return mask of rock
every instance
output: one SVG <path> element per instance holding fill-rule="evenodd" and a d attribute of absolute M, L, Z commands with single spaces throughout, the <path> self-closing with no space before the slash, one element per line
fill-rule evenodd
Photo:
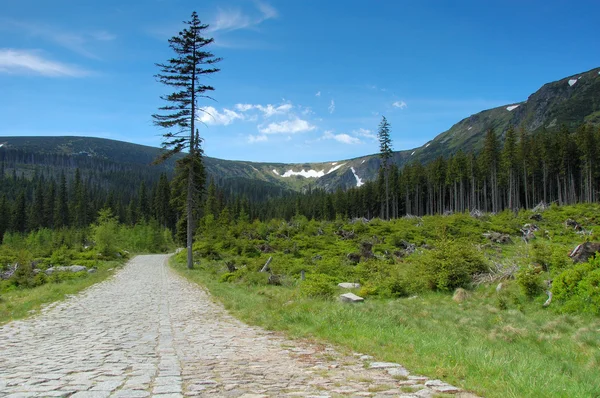
<path fill-rule="evenodd" d="M 600 243 L 596 242 L 585 242 L 585 243 L 578 245 L 569 255 L 574 262 L 578 263 L 587 262 L 589 258 L 593 257 L 596 253 L 600 252 Z"/>
<path fill-rule="evenodd" d="M 340 283 L 339 282 L 338 287 L 346 289 L 353 289 L 360 288 L 361 286 L 361 285 L 357 283 L 353 283 L 343 282 L 345 283 Z"/>
<path fill-rule="evenodd" d="M 340 300 L 343 302 L 354 303 L 363 302 L 364 300 L 365 299 L 352 293 L 346 293 L 341 295 L 340 296 Z"/>
<path fill-rule="evenodd" d="M 397 363 L 385 362 L 373 362 L 369 364 L 369 369 L 380 369 L 397 368 L 401 368 L 402 366 L 401 365 Z"/>
<path fill-rule="evenodd" d="M 550 207 L 544 202 L 542 201 L 532 209 L 534 213 L 537 213 L 542 212 L 548 209 Z"/>
<path fill-rule="evenodd" d="M 454 393 L 459 392 L 459 389 L 455 387 L 440 380 L 429 380 L 425 382 L 425 386 L 431 388 L 436 391 L 442 393 Z"/>
<path fill-rule="evenodd" d="M 488 232 L 483 234 L 484 237 L 495 243 L 503 244 L 512 243 L 512 240 L 508 234 L 504 234 L 496 232 Z"/>
<path fill-rule="evenodd" d="M 91 268 L 90 270 L 89 268 L 87 272 L 91 274 L 92 273 L 96 273 L 97 271 L 97 269 L 95 268 Z"/>
<path fill-rule="evenodd" d="M 503 286 L 503 284 L 501 283 L 499 283 L 496 288 L 496 292 L 498 293 L 502 290 Z"/>
<path fill-rule="evenodd" d="M 466 290 L 462 288 L 457 288 L 452 298 L 454 302 L 460 303 L 464 302 L 467 299 L 468 295 L 468 294 Z"/>
<path fill-rule="evenodd" d="M 320 255 L 316 255 L 315 256 L 314 255 L 312 259 L 313 263 L 314 261 L 318 261 L 322 260 L 322 256 Z"/>
<path fill-rule="evenodd" d="M 395 367 L 389 368 L 386 370 L 389 375 L 392 376 L 408 377 L 409 376 L 409 372 L 404 368 L 400 366 L 401 367 Z"/>
<path fill-rule="evenodd" d="M 87 267 L 79 265 L 73 265 L 69 266 L 63 266 L 51 267 L 45 270 L 45 274 L 49 275 L 53 274 L 55 272 L 77 272 L 88 271 Z"/>

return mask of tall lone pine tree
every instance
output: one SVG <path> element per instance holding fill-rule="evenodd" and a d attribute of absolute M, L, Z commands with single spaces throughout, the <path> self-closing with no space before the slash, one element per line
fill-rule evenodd
<path fill-rule="evenodd" d="M 161 113 L 152 115 L 155 125 L 171 130 L 163 135 L 164 139 L 162 146 L 166 151 L 160 160 L 164 160 L 188 148 L 188 154 L 185 160 L 179 164 L 187 175 L 186 199 L 185 203 L 187 226 L 187 268 L 193 268 L 193 254 L 192 249 L 194 225 L 194 208 L 199 202 L 200 191 L 202 187 L 196 174 L 201 168 L 202 157 L 201 140 L 195 125 L 197 114 L 203 110 L 198 107 L 198 98 L 210 98 L 206 92 L 215 90 L 212 86 L 203 84 L 200 80 L 205 76 L 220 71 L 213 65 L 221 60 L 204 48 L 215 40 L 201 36 L 209 26 L 201 23 L 196 12 L 192 12 L 191 20 L 183 23 L 188 26 L 169 40 L 169 45 L 176 55 L 163 64 L 157 64 L 161 72 L 155 76 L 159 82 L 174 87 L 176 91 L 160 97 L 169 103 L 159 109 Z M 174 133 L 173 128 L 177 129 Z"/>
<path fill-rule="evenodd" d="M 392 144 L 390 136 L 390 126 L 384 115 L 379 126 L 378 135 L 380 146 L 380 157 L 382 160 L 381 167 L 383 171 L 385 180 L 385 219 L 390 220 L 389 213 L 389 161 L 392 155 Z"/>

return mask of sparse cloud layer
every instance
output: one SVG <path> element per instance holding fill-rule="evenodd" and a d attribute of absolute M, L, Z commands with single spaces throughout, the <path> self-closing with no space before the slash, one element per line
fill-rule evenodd
<path fill-rule="evenodd" d="M 335 109 L 335 103 L 333 99 L 332 99 L 328 108 L 329 113 L 332 114 L 334 113 Z"/>
<path fill-rule="evenodd" d="M 323 140 L 333 140 L 337 141 L 341 143 L 353 145 L 362 143 L 360 139 L 356 137 L 353 137 L 349 135 L 344 133 L 340 134 L 334 134 L 332 130 L 326 130 L 321 138 Z"/>
<path fill-rule="evenodd" d="M 38 51 L 26 50 L 4 49 L 0 49 L 0 73 L 17 74 L 32 74 L 53 77 L 84 77 L 90 73 L 78 67 L 43 58 Z"/>
<path fill-rule="evenodd" d="M 279 122 L 275 122 L 264 125 L 258 126 L 258 130 L 263 134 L 293 134 L 307 132 L 316 129 L 316 127 L 307 121 L 298 118 L 291 120 L 286 120 Z"/>
<path fill-rule="evenodd" d="M 406 102 L 404 101 L 394 101 L 392 105 L 397 108 L 401 109 L 405 109 L 407 106 Z"/>
<path fill-rule="evenodd" d="M 249 15 L 245 13 L 239 8 L 219 9 L 216 17 L 214 21 L 210 23 L 209 31 L 212 33 L 221 32 L 227 32 L 254 27 L 267 20 L 275 18 L 278 16 L 277 10 L 268 4 L 263 2 L 256 2 L 256 7 L 260 14 L 255 16 Z"/>
<path fill-rule="evenodd" d="M 203 109 L 198 119 L 202 122 L 209 125 L 228 125 L 237 119 L 243 120 L 244 116 L 234 111 L 227 109 L 223 109 L 221 113 L 215 107 L 208 106 Z"/>
<path fill-rule="evenodd" d="M 107 42 L 115 40 L 118 37 L 114 34 L 104 30 L 91 30 L 83 32 L 72 32 L 65 29 L 38 23 L 33 23 L 14 20 L 0 20 L 0 24 L 2 24 L 5 30 L 8 30 L 50 42 L 74 52 L 89 58 L 98 59 L 92 48 L 100 42 Z"/>

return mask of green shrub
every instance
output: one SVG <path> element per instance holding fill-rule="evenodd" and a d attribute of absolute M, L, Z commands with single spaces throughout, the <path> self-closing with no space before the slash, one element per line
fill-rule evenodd
<path fill-rule="evenodd" d="M 587 312 L 596 314 L 600 314 L 600 258 L 594 258 L 585 263 L 577 264 L 571 268 L 564 271 L 554 279 L 552 291 L 555 299 L 563 304 L 563 310 L 567 312 Z"/>
<path fill-rule="evenodd" d="M 201 241 L 194 244 L 194 252 L 197 252 L 201 257 L 212 260 L 220 260 L 221 256 L 217 250 L 216 243 L 210 239 L 206 241 Z"/>
<path fill-rule="evenodd" d="M 517 283 L 518 283 L 524 295 L 530 298 L 532 298 L 536 296 L 543 291 L 543 282 L 541 276 L 542 269 L 538 266 L 534 265 L 528 265 L 520 269 L 516 276 Z"/>
<path fill-rule="evenodd" d="M 239 275 L 233 272 L 227 272 L 223 274 L 222 274 L 219 279 L 219 282 L 224 283 L 233 282 L 237 280 L 239 276 Z"/>
<path fill-rule="evenodd" d="M 39 272 L 33 279 L 30 286 L 34 287 L 41 286 L 47 283 L 48 283 L 49 279 L 47 275 L 43 272 Z"/>
<path fill-rule="evenodd" d="M 322 274 L 311 274 L 306 276 L 306 280 L 301 283 L 300 288 L 300 292 L 303 296 L 307 297 L 316 298 L 331 298 L 335 293 L 335 286 L 336 280 L 332 277 L 328 275 Z"/>
<path fill-rule="evenodd" d="M 269 276 L 269 274 L 265 272 L 250 271 L 243 274 L 242 279 L 243 283 L 250 286 L 258 286 L 267 285 Z"/>
<path fill-rule="evenodd" d="M 533 259 L 532 259 L 534 263 L 540 265 L 544 270 L 548 270 L 552 260 L 552 250 L 548 244 L 540 241 L 534 241 L 533 245 L 533 254 L 532 252 Z"/>
<path fill-rule="evenodd" d="M 50 259 L 50 263 L 55 266 L 70 265 L 74 256 L 74 252 L 64 245 L 59 248 L 53 251 Z"/>
<path fill-rule="evenodd" d="M 114 256 L 118 249 L 119 229 L 118 221 L 110 209 L 102 209 L 99 213 L 97 224 L 92 226 L 92 233 L 98 251 L 104 256 L 110 258 Z"/>
<path fill-rule="evenodd" d="M 451 291 L 460 287 L 465 288 L 470 285 L 474 274 L 482 272 L 486 270 L 486 264 L 482 254 L 469 243 L 464 241 L 441 240 L 434 249 L 425 251 L 421 256 L 415 259 L 415 279 L 421 279 L 410 283 L 416 286 L 422 285 L 432 290 Z"/>

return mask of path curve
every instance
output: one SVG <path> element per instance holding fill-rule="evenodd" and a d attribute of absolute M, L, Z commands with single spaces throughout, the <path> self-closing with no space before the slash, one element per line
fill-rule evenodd
<path fill-rule="evenodd" d="M 137 256 L 113 277 L 42 311 L 38 316 L 0 326 L 0 397 L 71 397 L 75 398 L 216 396 L 221 397 L 295 397 L 374 396 L 432 397 L 437 392 L 453 390 L 450 386 L 440 382 L 406 374 L 404 369 L 395 364 L 374 364 L 378 369 L 368 369 L 370 358 L 359 354 L 344 356 L 331 347 L 285 339 L 279 334 L 248 326 L 228 314 L 221 305 L 213 302 L 204 290 L 182 278 L 167 266 L 168 255 Z M 458 392 L 458 396 L 473 396 Z"/>

